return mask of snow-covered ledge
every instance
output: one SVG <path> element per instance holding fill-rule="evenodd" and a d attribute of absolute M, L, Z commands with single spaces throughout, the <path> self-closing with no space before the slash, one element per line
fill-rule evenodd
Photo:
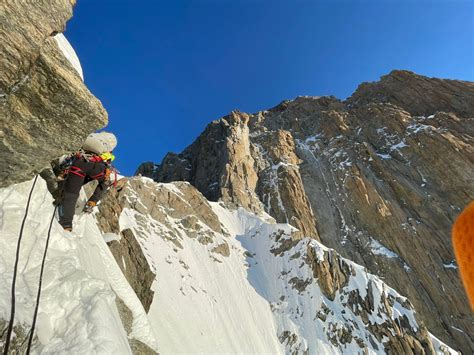
<path fill-rule="evenodd" d="M 64 55 L 75 69 L 78 73 L 84 82 L 84 80 L 83 71 L 81 66 L 80 61 L 75 51 L 72 46 L 66 38 L 63 33 L 59 33 L 53 37 L 55 38 L 55 39 L 59 47 Z"/>

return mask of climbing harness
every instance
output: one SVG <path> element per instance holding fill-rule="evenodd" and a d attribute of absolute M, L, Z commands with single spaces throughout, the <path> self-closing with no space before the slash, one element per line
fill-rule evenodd
<path fill-rule="evenodd" d="M 98 163 L 100 162 L 105 163 L 106 167 L 105 170 L 98 174 L 90 177 L 93 180 L 97 180 L 103 177 L 105 181 L 110 181 L 110 176 L 113 171 L 115 178 L 112 184 L 116 186 L 117 183 L 118 171 L 111 163 L 115 158 L 115 157 L 111 152 L 107 152 L 99 155 L 85 151 L 81 149 L 77 152 L 66 156 L 63 156 L 57 164 L 57 175 L 64 179 L 69 174 L 74 174 L 81 177 L 85 178 L 87 176 L 82 169 L 78 167 L 73 165 L 75 159 L 82 159 L 88 162 Z"/>
<path fill-rule="evenodd" d="M 30 190 L 26 206 L 25 212 L 20 229 L 16 252 L 12 283 L 11 296 L 11 311 L 6 340 L 3 354 L 7 355 L 9 350 L 11 336 L 13 331 L 15 312 L 16 301 L 15 294 L 16 282 L 22 237 L 25 224 L 29 211 L 32 195 L 39 175 L 36 175 Z M 42 283 L 44 267 L 51 234 L 51 231 L 57 207 L 57 205 L 54 209 L 53 215 L 50 222 L 46 243 L 41 266 L 37 296 L 31 329 L 26 353 L 30 355 L 32 340 L 33 340 L 34 330 L 36 323 L 40 300 Z"/>
<path fill-rule="evenodd" d="M 69 169 L 68 173 L 70 174 L 74 174 L 84 178 L 86 176 L 82 170 L 82 169 L 76 166 L 71 166 Z"/>

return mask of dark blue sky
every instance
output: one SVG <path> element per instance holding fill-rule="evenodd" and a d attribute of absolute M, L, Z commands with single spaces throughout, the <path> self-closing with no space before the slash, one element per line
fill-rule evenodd
<path fill-rule="evenodd" d="M 196 138 L 208 123 L 236 109 L 247 112 L 254 112 L 272 107 L 283 100 L 302 95 L 333 95 L 346 99 L 362 81 L 373 81 L 394 69 L 408 69 L 424 75 L 474 81 L 474 2 L 453 0 L 407 1 L 374 0 L 370 1 L 257 1 L 221 0 L 171 1 L 79 0 L 72 20 L 68 23 L 66 35 L 80 57 L 87 86 L 102 101 L 110 116 L 108 130 L 115 132 L 119 139 L 116 164 L 123 174 L 131 175 L 142 161 L 160 162 L 167 151 L 179 152 Z"/>

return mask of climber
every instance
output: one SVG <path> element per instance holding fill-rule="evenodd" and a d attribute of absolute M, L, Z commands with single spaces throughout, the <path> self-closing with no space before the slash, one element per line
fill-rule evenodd
<path fill-rule="evenodd" d="M 56 171 L 60 181 L 62 176 L 65 177 L 58 208 L 59 214 L 59 222 L 65 230 L 72 231 L 72 224 L 77 200 L 82 186 L 87 183 L 93 180 L 97 180 L 98 184 L 94 192 L 87 202 L 83 211 L 90 214 L 109 186 L 110 176 L 112 168 L 110 164 L 114 159 L 112 152 L 117 143 L 117 139 L 112 133 L 106 132 L 94 133 L 88 136 L 83 146 L 77 153 L 62 158 L 62 166 L 69 165 L 68 169 L 64 171 Z"/>

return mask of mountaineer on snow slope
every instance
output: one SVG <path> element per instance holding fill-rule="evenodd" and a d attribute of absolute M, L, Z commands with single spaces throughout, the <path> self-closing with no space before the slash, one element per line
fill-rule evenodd
<path fill-rule="evenodd" d="M 52 163 L 53 169 L 46 169 L 40 174 L 47 182 L 50 191 L 55 198 L 55 202 L 58 206 L 59 218 L 59 222 L 64 229 L 68 231 L 72 231 L 75 208 L 79 195 L 82 186 L 93 180 L 97 180 L 98 184 L 94 192 L 87 202 L 84 208 L 84 212 L 90 213 L 94 207 L 102 197 L 107 189 L 110 185 L 110 175 L 113 168 L 110 164 L 115 158 L 112 152 L 115 148 L 117 144 L 117 140 L 114 134 L 108 132 L 90 133 L 79 151 L 71 154 L 62 156 L 59 160 Z"/>

